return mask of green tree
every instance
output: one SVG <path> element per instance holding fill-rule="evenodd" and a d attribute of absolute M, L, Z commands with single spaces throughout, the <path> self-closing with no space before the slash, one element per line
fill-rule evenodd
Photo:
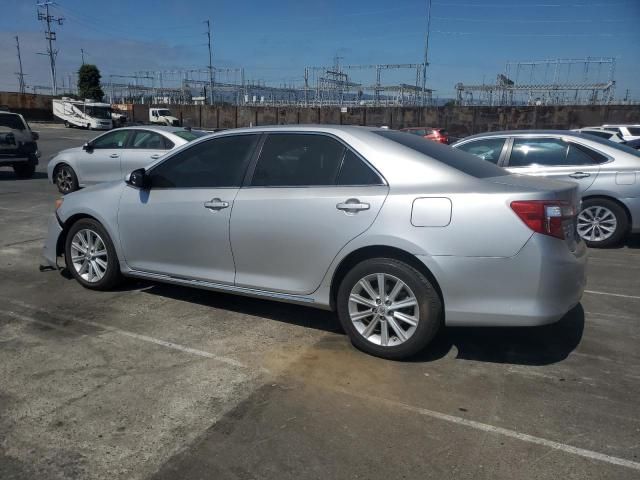
<path fill-rule="evenodd" d="M 83 64 L 78 71 L 78 81 L 77 85 L 78 89 L 78 94 L 81 99 L 91 99 L 101 101 L 104 96 L 104 93 L 100 85 L 101 74 L 96 65 L 88 64 Z"/>

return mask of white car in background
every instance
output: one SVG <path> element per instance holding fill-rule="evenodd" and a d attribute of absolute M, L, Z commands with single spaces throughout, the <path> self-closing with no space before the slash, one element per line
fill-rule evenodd
<path fill-rule="evenodd" d="M 126 174 L 136 169 L 145 167 L 172 150 L 206 134 L 205 132 L 194 131 L 179 127 L 139 126 L 116 129 L 103 134 L 79 147 L 72 148 L 61 151 L 48 162 L 47 171 L 49 180 L 56 185 L 61 193 L 66 194 L 92 184 L 123 179 Z"/>
<path fill-rule="evenodd" d="M 605 129 L 601 127 L 584 127 L 586 128 L 574 129 L 572 131 L 586 134 L 591 135 L 607 140 L 617 143 L 625 143 L 625 141 L 622 137 L 617 130 L 611 129 Z"/>
<path fill-rule="evenodd" d="M 628 141 L 640 139 L 640 124 L 627 125 L 621 124 L 606 124 L 601 127 L 607 130 L 612 130 L 617 131 L 624 141 Z"/>

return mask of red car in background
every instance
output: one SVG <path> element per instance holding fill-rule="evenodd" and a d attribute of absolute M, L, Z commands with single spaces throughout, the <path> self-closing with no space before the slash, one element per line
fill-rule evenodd
<path fill-rule="evenodd" d="M 426 139 L 438 142 L 444 144 L 449 144 L 449 135 L 446 129 L 442 128 L 424 127 L 414 127 L 410 128 L 406 128 L 399 130 L 421 136 Z"/>

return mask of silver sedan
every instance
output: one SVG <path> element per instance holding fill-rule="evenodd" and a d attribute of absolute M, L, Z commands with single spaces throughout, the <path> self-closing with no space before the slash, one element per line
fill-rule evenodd
<path fill-rule="evenodd" d="M 442 325 L 473 326 L 531 326 L 556 322 L 580 301 L 585 282 L 586 246 L 576 233 L 577 185 L 513 174 L 465 153 L 406 133 L 373 128 L 338 126 L 283 126 L 233 130 L 199 139 L 146 168 L 132 171 L 126 180 L 97 185 L 63 197 L 51 219 L 43 256 L 54 267 L 62 255 L 68 270 L 84 287 L 100 290 L 114 288 L 123 277 L 133 277 L 335 310 L 355 346 L 369 353 L 388 358 L 403 358 L 424 349 Z"/>
<path fill-rule="evenodd" d="M 491 132 L 468 137 L 451 146 L 503 167 L 514 173 L 538 176 L 575 182 L 578 186 L 582 202 L 582 207 L 578 217 L 578 232 L 590 247 L 607 247 L 620 242 L 627 234 L 640 232 L 640 153 L 632 148 L 589 135 L 571 131 L 559 130 Z"/>
<path fill-rule="evenodd" d="M 204 133 L 176 127 L 148 126 L 138 126 L 115 129 L 101 135 L 79 147 L 72 148 L 61 151 L 48 162 L 47 171 L 49 180 L 56 185 L 61 193 L 66 194 L 92 184 L 124 178 L 125 174 L 135 169 L 149 165 L 167 153 L 205 134 Z"/>

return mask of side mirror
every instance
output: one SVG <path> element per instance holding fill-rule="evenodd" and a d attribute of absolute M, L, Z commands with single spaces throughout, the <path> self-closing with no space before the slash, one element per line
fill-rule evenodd
<path fill-rule="evenodd" d="M 82 147 L 83 150 L 89 152 L 91 152 L 93 149 L 93 147 L 91 143 L 90 142 L 86 142 Z"/>
<path fill-rule="evenodd" d="M 150 186 L 150 177 L 146 173 L 144 168 L 140 168 L 132 172 L 125 178 L 125 182 L 130 185 L 136 188 L 143 189 L 148 189 Z"/>
<path fill-rule="evenodd" d="M 31 133 L 32 137 L 32 140 L 36 141 L 39 140 L 39 133 L 37 132 L 32 131 Z"/>

